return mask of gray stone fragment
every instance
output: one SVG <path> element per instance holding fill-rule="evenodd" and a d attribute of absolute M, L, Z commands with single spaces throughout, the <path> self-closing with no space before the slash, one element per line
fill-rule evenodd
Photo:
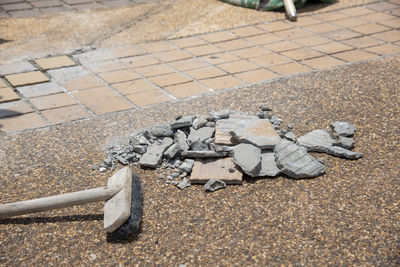
<path fill-rule="evenodd" d="M 194 120 L 192 126 L 193 124 L 193 128 L 197 130 L 198 129 L 202 127 L 206 126 L 207 122 L 208 122 L 206 117 L 202 116 L 199 117 L 195 119 Z"/>
<path fill-rule="evenodd" d="M 189 145 L 186 136 L 186 134 L 180 130 L 179 130 L 175 133 L 174 138 L 174 142 L 177 143 L 182 151 L 185 151 L 189 149 Z"/>
<path fill-rule="evenodd" d="M 159 125 L 155 125 L 151 126 L 148 130 L 148 132 L 151 136 L 158 137 L 171 137 L 174 135 L 172 130 L 171 127 L 165 124 L 157 124 Z"/>
<path fill-rule="evenodd" d="M 272 111 L 272 109 L 268 106 L 264 104 L 260 105 L 260 110 L 263 111 Z"/>
<path fill-rule="evenodd" d="M 147 146 L 143 145 L 137 145 L 133 147 L 133 151 L 137 153 L 142 154 L 146 153 L 147 149 Z"/>
<path fill-rule="evenodd" d="M 104 167 L 100 167 L 99 170 L 101 172 L 105 172 L 107 169 Z"/>
<path fill-rule="evenodd" d="M 258 175 L 258 177 L 268 176 L 273 177 L 279 174 L 280 173 L 280 169 L 277 166 L 275 160 L 275 154 L 272 152 L 263 152 L 261 155 L 262 160 L 261 161 L 261 169 Z"/>
<path fill-rule="evenodd" d="M 138 138 L 138 143 L 141 145 L 149 145 L 149 140 L 148 142 L 147 138 L 142 135 L 141 134 Z"/>
<path fill-rule="evenodd" d="M 199 129 L 190 128 L 190 133 L 188 137 L 188 139 L 189 143 L 204 142 L 205 140 L 213 137 L 215 130 L 215 128 L 211 127 L 203 127 Z"/>
<path fill-rule="evenodd" d="M 141 157 L 139 162 L 142 167 L 156 168 L 157 167 L 161 164 L 162 160 L 163 152 L 167 149 L 173 144 L 173 140 L 170 138 L 166 137 L 160 139 L 159 142 L 155 142 L 149 146 L 146 153 Z"/>
<path fill-rule="evenodd" d="M 273 115 L 270 119 L 269 121 L 271 121 L 269 122 L 275 126 L 280 126 L 282 123 L 282 119 L 281 119 L 275 115 Z"/>
<path fill-rule="evenodd" d="M 179 168 L 180 172 L 183 173 L 183 172 L 190 173 L 192 170 L 194 164 L 194 160 L 190 159 L 185 159 L 185 160 L 181 165 Z"/>
<path fill-rule="evenodd" d="M 213 192 L 219 189 L 225 188 L 226 186 L 225 182 L 222 181 L 218 179 L 210 179 L 204 186 L 206 191 L 210 191 Z"/>
<path fill-rule="evenodd" d="M 339 135 L 349 137 L 353 136 L 356 130 L 355 126 L 352 124 L 345 122 L 336 121 L 336 122 L 330 124 L 330 125 L 335 133 L 336 132 Z"/>
<path fill-rule="evenodd" d="M 215 112 L 211 112 L 211 114 L 210 114 L 214 121 L 220 120 L 221 119 L 225 119 L 229 118 L 229 115 L 231 111 L 228 109 L 224 109 L 226 110 L 222 110 Z"/>
<path fill-rule="evenodd" d="M 235 164 L 237 164 L 242 170 L 245 173 L 252 177 L 256 177 L 260 172 L 261 168 L 261 149 L 250 144 L 239 144 L 233 148 L 233 156 Z"/>
<path fill-rule="evenodd" d="M 170 125 L 172 129 L 176 129 L 184 127 L 188 127 L 192 126 L 193 121 L 195 117 L 196 116 L 190 115 L 192 116 L 187 116 L 180 118 L 177 120 L 171 123 L 171 125 Z"/>
<path fill-rule="evenodd" d="M 221 157 L 225 157 L 229 155 L 229 152 L 217 152 L 210 150 L 195 151 L 189 150 L 190 151 L 185 151 L 181 152 L 181 156 L 185 158 L 212 158 Z"/>
<path fill-rule="evenodd" d="M 326 147 L 328 147 L 332 146 L 335 141 L 336 140 L 333 140 L 328 132 L 324 130 L 314 130 L 298 138 L 297 143 L 302 146 L 307 148 L 308 151 L 323 152 L 325 152 Z"/>
<path fill-rule="evenodd" d="M 210 143 L 209 145 L 210 149 L 211 149 L 216 152 L 231 152 L 233 151 L 233 147 L 231 146 L 227 146 L 217 145 L 214 143 Z"/>
<path fill-rule="evenodd" d="M 275 155 L 276 164 L 280 171 L 290 177 L 297 179 L 302 178 L 307 178 L 316 177 L 324 173 L 326 170 L 325 166 L 318 161 L 312 156 L 307 153 L 307 149 L 299 146 L 289 141 L 283 141 L 276 145 L 274 149 Z"/>
<path fill-rule="evenodd" d="M 337 145 L 340 146 L 346 149 L 351 149 L 353 148 L 355 143 L 354 139 L 349 137 L 339 136 L 339 143 L 335 145 Z"/>
<path fill-rule="evenodd" d="M 211 121 L 208 121 L 206 125 L 208 127 L 215 127 L 216 123 Z"/>
<path fill-rule="evenodd" d="M 283 136 L 284 138 L 290 141 L 291 141 L 295 142 L 296 140 L 296 135 L 291 131 L 286 132 Z"/>
<path fill-rule="evenodd" d="M 179 144 L 175 143 L 169 147 L 164 153 L 164 156 L 168 159 L 172 159 L 175 155 L 179 154 L 180 150 L 180 148 Z"/>
<path fill-rule="evenodd" d="M 191 186 L 191 185 L 190 181 L 186 178 L 183 178 L 180 182 L 175 185 L 178 187 L 178 188 L 183 189 L 187 187 Z"/>
<path fill-rule="evenodd" d="M 328 150 L 324 153 L 337 157 L 343 157 L 349 159 L 354 160 L 358 159 L 362 157 L 362 153 L 356 152 L 354 152 L 338 146 L 332 146 L 326 149 Z"/>

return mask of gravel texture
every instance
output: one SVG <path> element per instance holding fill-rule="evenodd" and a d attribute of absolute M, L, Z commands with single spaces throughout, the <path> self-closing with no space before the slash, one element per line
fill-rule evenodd
<path fill-rule="evenodd" d="M 354 265 L 399 266 L 400 199 L 399 188 L 400 166 L 399 134 L 400 116 L 399 97 L 400 71 L 400 56 L 349 65 L 335 69 L 235 90 L 224 91 L 190 100 L 164 104 L 135 111 L 123 112 L 48 128 L 11 135 L 2 135 L 0 141 L 0 202 L 3 203 L 105 185 L 112 172 L 106 171 L 101 173 L 90 168 L 104 159 L 104 144 L 147 125 L 172 120 L 177 114 L 188 115 L 196 111 L 199 115 L 226 108 L 257 112 L 260 103 L 271 107 L 284 121 L 295 125 L 294 131 L 300 136 L 314 129 L 325 127 L 332 121 L 347 121 L 357 126 L 355 150 L 362 152 L 364 157 L 357 162 L 333 157 L 323 154 L 313 154 L 318 158 L 323 159 L 328 168 L 326 174 L 315 179 L 293 180 L 283 176 L 273 179 L 246 179 L 241 186 L 233 186 L 211 193 L 205 192 L 203 186 L 191 186 L 182 191 L 173 186 L 163 186 L 158 171 L 132 169 L 140 176 L 143 190 L 143 214 L 140 234 L 127 243 L 116 243 L 109 239 L 102 228 L 102 203 L 93 204 L 0 221 L 0 266 L 44 265 L 86 265 L 95 266 L 140 265 L 194 266 L 219 265 L 261 266 L 266 265 Z"/>

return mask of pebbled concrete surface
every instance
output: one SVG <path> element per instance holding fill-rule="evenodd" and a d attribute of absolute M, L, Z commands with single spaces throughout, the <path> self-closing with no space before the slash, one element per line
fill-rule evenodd
<path fill-rule="evenodd" d="M 400 162 L 399 126 L 400 122 L 399 92 L 400 74 L 400 56 L 366 62 L 240 89 L 225 91 L 191 100 L 159 105 L 137 111 L 123 112 L 48 128 L 2 136 L 0 147 L 0 203 L 14 201 L 105 185 L 111 172 L 100 173 L 91 169 L 92 164 L 99 163 L 105 156 L 101 149 L 106 142 L 146 125 L 173 119 L 177 114 L 188 115 L 194 112 L 203 114 L 224 108 L 234 108 L 256 112 L 260 101 L 271 107 L 286 122 L 295 124 L 294 132 L 299 136 L 314 129 L 324 127 L 337 120 L 351 122 L 357 126 L 355 150 L 363 152 L 365 156 L 356 162 L 318 154 L 314 156 L 324 159 L 328 167 L 326 175 L 310 180 L 293 180 L 280 176 L 275 179 L 246 179 L 242 186 L 231 186 L 213 193 L 205 193 L 203 186 L 192 186 L 183 190 L 173 187 L 164 188 L 155 171 L 134 169 L 142 179 L 144 202 L 142 233 L 130 243 L 110 243 L 102 228 L 102 203 L 95 204 L 0 221 L 0 264 L 8 266 L 35 265 L 89 265 L 93 266 L 140 265 L 237 265 L 352 265 L 399 266 L 400 198 L 399 190 Z"/>

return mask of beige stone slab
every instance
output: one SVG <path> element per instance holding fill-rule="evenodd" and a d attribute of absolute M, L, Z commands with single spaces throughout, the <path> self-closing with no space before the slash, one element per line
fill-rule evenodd
<path fill-rule="evenodd" d="M 190 177 L 189 179 L 192 184 L 205 184 L 209 180 L 213 178 L 222 180 L 227 184 L 241 184 L 243 174 L 236 168 L 232 158 L 222 158 L 220 159 L 206 159 L 196 160 Z M 233 168 L 232 172 L 228 171 Z"/>
<path fill-rule="evenodd" d="M 20 86 L 33 84 L 45 82 L 49 81 L 49 78 L 39 71 L 35 71 L 31 72 L 21 73 L 17 74 L 7 75 L 4 77 L 14 86 Z"/>
<path fill-rule="evenodd" d="M 12 88 L 7 88 L 8 87 L 4 88 L 0 88 L 0 103 L 12 101 L 18 100 L 20 99 L 19 95 L 14 92 Z"/>
<path fill-rule="evenodd" d="M 44 69 L 51 69 L 65 67 L 74 66 L 77 64 L 67 56 L 58 56 L 56 57 L 44 58 L 35 60 L 36 64 L 37 64 Z"/>

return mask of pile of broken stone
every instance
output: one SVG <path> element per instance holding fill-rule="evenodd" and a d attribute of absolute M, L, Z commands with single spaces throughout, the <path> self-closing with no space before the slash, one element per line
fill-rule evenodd
<path fill-rule="evenodd" d="M 362 157 L 361 153 L 351 151 L 355 142 L 352 137 L 356 130 L 354 125 L 346 122 L 335 122 L 330 124 L 330 128 L 323 130 L 314 130 L 298 138 L 294 134 L 292 125 L 288 125 L 286 129 L 281 129 L 282 120 L 272 114 L 271 109 L 265 106 L 261 106 L 260 111 L 255 115 L 233 110 L 224 110 L 216 112 L 211 112 L 208 116 L 194 115 L 178 117 L 171 124 L 161 124 L 153 125 L 141 131 L 133 133 L 122 143 L 115 143 L 108 147 L 108 156 L 99 167 L 95 167 L 102 171 L 115 169 L 118 162 L 124 165 L 132 164 L 144 168 L 164 170 L 158 175 L 159 181 L 166 178 L 166 185 L 172 184 L 182 189 L 194 184 L 205 184 L 206 190 L 213 191 L 224 187 L 228 184 L 241 184 L 245 174 L 251 177 L 272 177 L 282 174 L 295 179 L 317 177 L 327 171 L 323 161 L 315 158 L 307 152 L 320 152 L 335 156 L 354 160 Z M 162 173 L 168 173 L 165 178 Z"/>

